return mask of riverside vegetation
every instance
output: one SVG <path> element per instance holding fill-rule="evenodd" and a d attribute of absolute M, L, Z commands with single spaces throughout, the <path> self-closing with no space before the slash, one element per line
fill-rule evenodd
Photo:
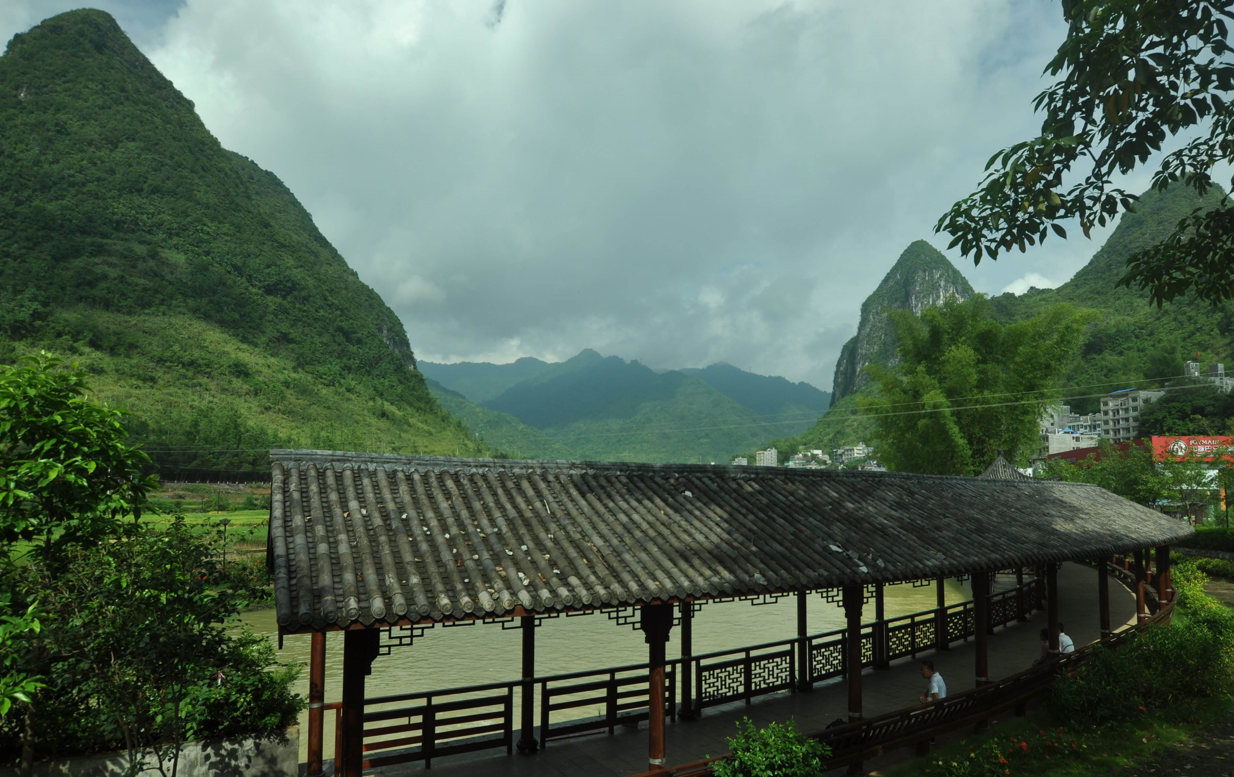
<path fill-rule="evenodd" d="M 174 776 L 181 743 L 222 736 L 282 737 L 304 704 L 291 690 L 300 667 L 280 666 L 268 640 L 227 627 L 239 611 L 264 595 L 267 587 L 247 563 L 222 566 L 220 536 L 190 527 L 183 518 L 151 522 L 147 495 L 156 483 L 143 473 L 147 457 L 129 441 L 121 413 L 87 400 L 86 374 L 47 358 L 24 358 L 16 366 L 0 368 L 0 619 L 14 628 L 0 628 L 0 687 L 6 690 L 8 703 L 0 720 L 0 759 L 29 770 L 35 761 L 116 750 L 127 751 L 134 765 L 144 757 L 162 758 Z"/>

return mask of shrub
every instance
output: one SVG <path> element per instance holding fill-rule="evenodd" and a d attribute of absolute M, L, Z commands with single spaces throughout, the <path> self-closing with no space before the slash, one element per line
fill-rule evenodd
<path fill-rule="evenodd" d="M 1221 559 L 1199 557 L 1194 559 L 1194 567 L 1209 576 L 1229 580 L 1234 580 L 1234 562 Z"/>
<path fill-rule="evenodd" d="M 731 759 L 715 763 L 714 774 L 719 777 L 823 777 L 822 760 L 829 755 L 829 748 L 798 733 L 793 719 L 784 724 L 772 722 L 762 729 L 757 729 L 748 717 L 738 725 L 739 735 L 728 740 L 732 753 Z"/>
<path fill-rule="evenodd" d="M 1234 552 L 1234 529 L 1227 529 L 1223 527 L 1209 527 L 1201 526 L 1196 528 L 1194 536 L 1179 543 L 1182 546 L 1195 549 Z"/>

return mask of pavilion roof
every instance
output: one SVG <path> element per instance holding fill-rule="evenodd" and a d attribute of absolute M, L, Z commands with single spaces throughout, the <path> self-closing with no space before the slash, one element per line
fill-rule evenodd
<path fill-rule="evenodd" d="M 275 582 L 277 620 L 284 631 L 568 610 L 695 598 L 738 596 L 925 578 L 1099 556 L 1176 542 L 1194 533 L 1190 527 L 1089 484 L 758 467 L 457 459 L 272 450 L 272 500 L 268 558 Z"/>
<path fill-rule="evenodd" d="M 1003 457 L 1000 453 L 979 477 L 986 479 L 1031 480 L 1033 479 L 1021 472 Z"/>

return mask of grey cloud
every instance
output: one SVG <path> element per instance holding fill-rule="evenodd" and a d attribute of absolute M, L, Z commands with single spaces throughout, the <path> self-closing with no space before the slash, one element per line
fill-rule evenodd
<path fill-rule="evenodd" d="M 563 358 L 587 347 L 660 366 L 696 366 L 719 360 L 828 387 L 839 347 L 854 329 L 861 303 L 909 241 L 924 237 L 943 248 L 931 226 L 952 201 L 973 188 L 991 151 L 1036 131 L 1030 98 L 1043 87 L 1040 71 L 1065 31 L 1055 3 L 1014 0 L 909 2 L 530 2 L 314 2 L 311 12 L 293 0 L 187 0 L 156 34 L 137 42 L 190 99 L 221 142 L 278 174 L 309 209 L 328 238 L 402 317 L 417 355 L 425 359 Z M 997 292 L 1029 271 L 1064 280 L 1091 254 L 1091 247 L 1056 243 L 1028 259 L 961 267 L 979 289 Z"/>

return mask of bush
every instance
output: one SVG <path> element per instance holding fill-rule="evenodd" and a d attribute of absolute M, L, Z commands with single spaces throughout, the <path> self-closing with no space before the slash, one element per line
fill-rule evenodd
<path fill-rule="evenodd" d="M 733 755 L 729 759 L 715 764 L 713 772 L 716 777 L 823 777 L 822 760 L 829 755 L 829 748 L 800 734 L 791 718 L 786 724 L 770 723 L 760 731 L 748 718 L 744 718 L 738 725 L 739 735 L 728 740 Z"/>
<path fill-rule="evenodd" d="M 1194 566 L 1200 571 L 1211 577 L 1221 578 L 1227 580 L 1234 580 L 1234 562 L 1229 561 L 1222 559 L 1200 557 L 1193 560 Z"/>
<path fill-rule="evenodd" d="M 1195 530 L 1195 536 L 1179 543 L 1181 546 L 1195 549 L 1219 551 L 1234 552 L 1234 530 L 1216 526 L 1212 527 L 1198 526 Z"/>

